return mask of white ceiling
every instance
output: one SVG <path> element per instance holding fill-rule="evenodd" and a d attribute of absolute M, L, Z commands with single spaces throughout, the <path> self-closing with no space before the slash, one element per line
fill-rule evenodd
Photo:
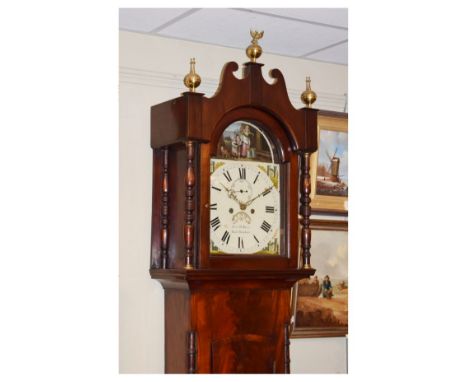
<path fill-rule="evenodd" d="M 245 49 L 250 42 L 245 32 L 251 29 L 264 30 L 265 34 L 260 43 L 264 52 L 325 62 L 347 65 L 347 53 L 348 39 L 347 20 L 348 16 L 347 9 L 341 8 L 284 8 L 280 9 L 262 8 L 243 9 L 211 8 L 200 9 L 194 8 L 125 8 L 120 10 L 120 29 L 153 35 L 157 35 L 230 47 Z"/>

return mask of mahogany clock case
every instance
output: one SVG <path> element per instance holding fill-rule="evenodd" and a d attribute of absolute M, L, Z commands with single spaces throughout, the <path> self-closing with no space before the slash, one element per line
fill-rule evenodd
<path fill-rule="evenodd" d="M 151 107 L 151 145 L 153 149 L 153 197 L 150 275 L 163 285 L 165 292 L 165 370 L 169 373 L 244 373 L 248 372 L 289 373 L 289 342 L 291 311 L 291 289 L 296 281 L 314 274 L 315 270 L 310 267 L 310 154 L 317 149 L 317 110 L 311 108 L 295 109 L 290 103 L 282 74 L 276 68 L 269 73 L 276 81 L 268 85 L 261 73 L 262 64 L 250 62 L 244 65 L 243 78 L 238 80 L 232 73 L 239 68 L 235 62 L 225 64 L 219 89 L 211 99 L 200 93 L 186 92 L 182 96 Z M 216 155 L 218 142 L 224 130 L 232 123 L 240 120 L 249 121 L 261 127 L 275 144 L 275 160 L 281 167 L 282 232 L 285 241 L 279 256 L 225 254 L 210 255 L 210 159 Z M 299 261 L 299 231 L 301 240 L 301 261 Z"/>

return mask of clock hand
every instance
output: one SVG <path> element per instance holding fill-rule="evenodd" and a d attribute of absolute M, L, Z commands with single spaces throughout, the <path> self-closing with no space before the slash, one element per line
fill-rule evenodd
<path fill-rule="evenodd" d="M 243 205 L 244 207 L 245 208 L 242 208 L 242 205 L 241 208 L 242 209 L 244 209 L 248 206 L 255 200 L 258 198 L 267 191 L 271 190 L 274 187 L 272 186 L 259 193 L 256 197 L 255 197 L 251 199 Z"/>
<path fill-rule="evenodd" d="M 224 184 L 220 182 L 220 183 L 225 190 L 228 194 L 228 197 L 232 199 L 238 203 L 241 207 L 242 204 L 237 198 L 235 194 L 233 193 L 236 192 L 232 190 L 227 188 Z"/>

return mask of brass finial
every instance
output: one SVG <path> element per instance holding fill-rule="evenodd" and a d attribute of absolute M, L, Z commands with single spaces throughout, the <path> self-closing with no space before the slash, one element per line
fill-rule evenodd
<path fill-rule="evenodd" d="M 195 89 L 199 86 L 201 82 L 201 78 L 195 71 L 195 58 L 191 58 L 190 63 L 190 72 L 184 78 L 184 85 L 189 88 L 190 92 L 195 92 Z"/>
<path fill-rule="evenodd" d="M 250 60 L 250 61 L 255 63 L 257 58 L 261 56 L 262 52 L 262 48 L 258 44 L 258 40 L 262 38 L 264 33 L 264 31 L 259 32 L 255 30 L 250 30 L 250 34 L 252 38 L 251 43 L 246 49 L 246 53 Z"/>
<path fill-rule="evenodd" d="M 301 95 L 301 99 L 304 104 L 308 107 L 310 108 L 314 102 L 315 102 L 317 97 L 315 92 L 311 90 L 311 86 L 310 84 L 311 82 L 310 77 L 306 76 L 306 89 Z"/>

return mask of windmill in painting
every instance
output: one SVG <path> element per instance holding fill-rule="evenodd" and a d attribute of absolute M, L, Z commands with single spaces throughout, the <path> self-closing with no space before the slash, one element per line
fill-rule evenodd
<path fill-rule="evenodd" d="M 330 161 L 330 164 L 328 170 L 331 175 L 330 174 L 331 181 L 337 183 L 335 182 L 340 183 L 339 173 L 340 159 L 340 158 L 336 156 L 336 155 L 338 148 L 336 148 L 334 153 L 332 157 L 329 154 L 327 150 L 327 155 Z"/>
<path fill-rule="evenodd" d="M 321 131 L 320 138 L 319 152 L 316 183 L 316 193 L 320 195 L 341 196 L 348 196 L 347 169 L 347 133 L 332 131 Z M 333 151 L 333 155 L 329 154 Z"/>

